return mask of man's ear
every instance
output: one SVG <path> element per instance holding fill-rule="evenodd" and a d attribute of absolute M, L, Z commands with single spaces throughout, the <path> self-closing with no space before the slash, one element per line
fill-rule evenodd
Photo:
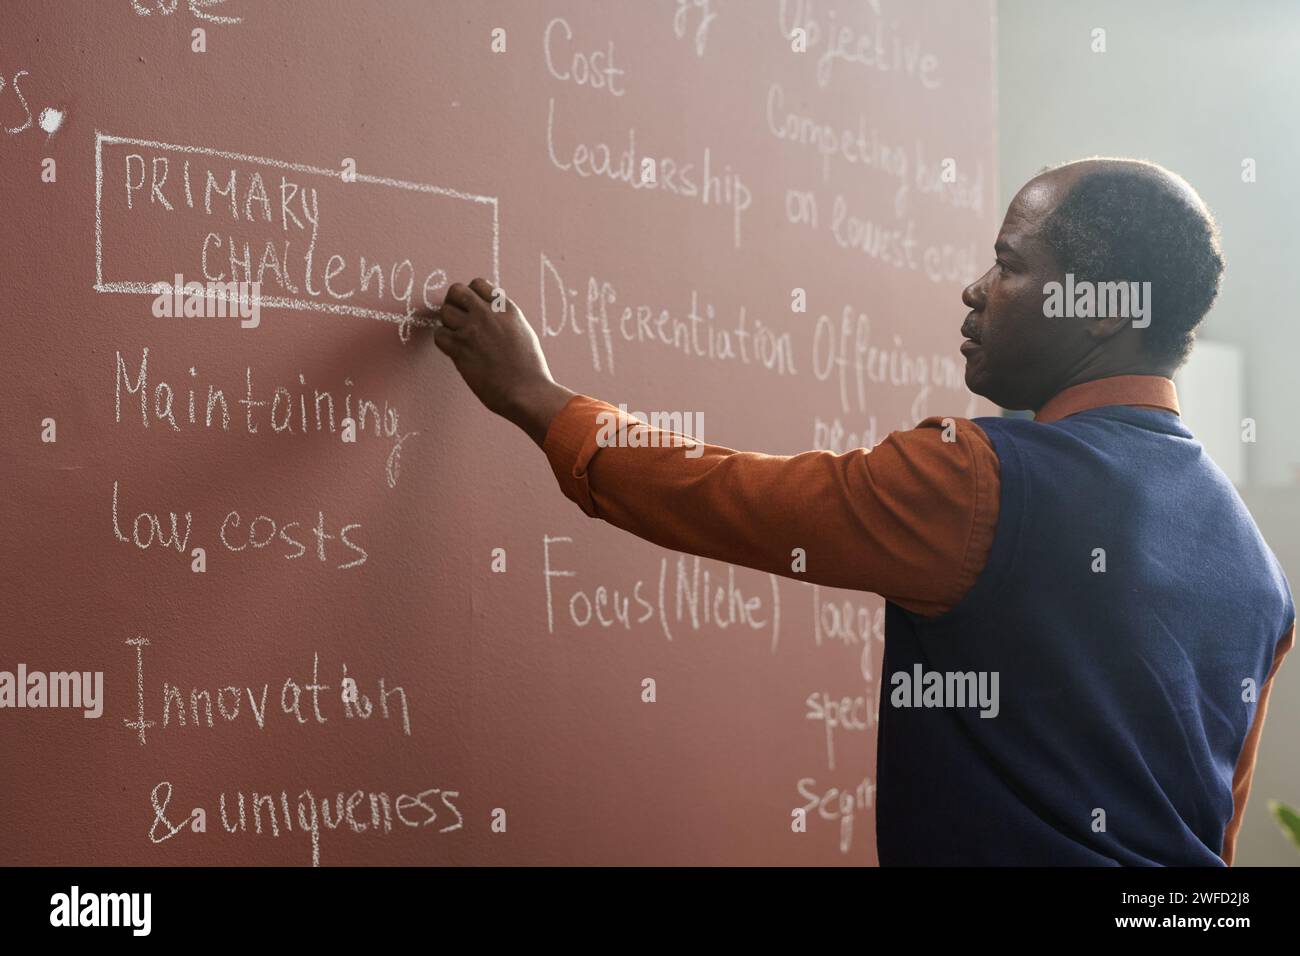
<path fill-rule="evenodd" d="M 1094 339 L 1103 340 L 1111 337 L 1120 331 L 1132 321 L 1130 317 L 1120 316 L 1112 316 L 1110 317 L 1089 319 L 1086 326 L 1087 334 Z"/>

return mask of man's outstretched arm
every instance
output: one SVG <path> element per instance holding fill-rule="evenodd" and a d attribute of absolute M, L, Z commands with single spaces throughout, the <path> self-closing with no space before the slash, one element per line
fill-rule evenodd
<path fill-rule="evenodd" d="M 553 381 L 536 335 L 520 311 L 484 279 L 449 288 L 434 338 L 485 406 L 520 426 L 545 451 L 563 491 L 586 512 L 661 546 L 828 586 L 872 591 L 921 614 L 938 614 L 953 607 L 975 581 L 991 547 L 998 506 L 997 458 L 984 432 L 968 420 L 928 420 L 914 430 L 892 433 L 873 450 L 857 449 L 841 455 L 816 451 L 788 457 L 741 452 L 708 444 L 689 450 L 659 431 L 653 442 L 636 447 L 598 445 L 603 416 L 621 416 L 614 406 L 576 394 Z M 793 571 L 795 548 L 806 554 L 805 571 Z"/>

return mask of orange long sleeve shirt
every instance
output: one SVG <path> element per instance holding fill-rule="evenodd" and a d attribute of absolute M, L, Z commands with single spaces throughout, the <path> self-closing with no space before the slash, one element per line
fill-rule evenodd
<path fill-rule="evenodd" d="M 638 447 L 601 446 L 601 422 L 619 418 L 630 428 L 649 429 L 605 403 L 579 394 L 571 399 L 551 423 L 543 447 L 563 492 L 585 512 L 663 547 L 790 577 L 793 550 L 802 547 L 807 562 L 798 579 L 826 586 L 874 592 L 908 610 L 928 617 L 953 609 L 981 575 L 992 546 L 1000 508 L 999 460 L 987 435 L 973 420 L 928 418 L 912 430 L 893 432 L 872 449 L 856 449 L 841 455 L 816 450 L 793 456 L 772 456 L 705 444 L 693 458 L 661 432 L 655 442 Z M 1113 405 L 1135 405 L 1179 412 L 1174 383 L 1160 376 L 1128 375 L 1092 381 L 1063 390 L 1036 414 L 1037 422 L 1052 422 L 1086 410 Z M 1223 858 L 1230 865 L 1249 788 L 1274 674 L 1294 640 L 1294 628 L 1280 644 L 1233 778 L 1234 815 L 1225 832 Z"/>

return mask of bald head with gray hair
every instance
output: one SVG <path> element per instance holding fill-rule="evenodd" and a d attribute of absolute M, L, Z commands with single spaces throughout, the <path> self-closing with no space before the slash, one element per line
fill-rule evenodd
<path fill-rule="evenodd" d="M 1143 160 L 1097 157 L 1050 167 L 1043 172 L 1061 171 L 1076 174 L 1068 192 L 1043 223 L 1042 236 L 1053 250 L 1063 273 L 1072 273 L 1078 282 L 1150 282 L 1153 315 L 1150 326 L 1143 330 L 1142 341 L 1149 353 L 1176 366 L 1184 363 L 1192 347 L 1195 329 L 1208 313 L 1218 295 L 1224 263 L 1216 221 L 1195 189 L 1177 174 L 1157 164 Z"/>

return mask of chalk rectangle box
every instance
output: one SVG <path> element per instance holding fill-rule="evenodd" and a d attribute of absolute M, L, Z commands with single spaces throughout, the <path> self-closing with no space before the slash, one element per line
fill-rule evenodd
<path fill-rule="evenodd" d="M 345 179 L 343 168 L 327 168 L 214 149 L 115 136 L 96 131 L 95 150 L 96 188 L 96 291 L 153 295 L 177 273 L 200 283 L 217 278 L 209 271 L 236 274 L 236 246 L 243 242 L 250 266 L 263 274 L 261 306 L 402 321 L 408 309 L 440 302 L 447 282 L 469 280 L 490 265 L 493 284 L 499 284 L 499 219 L 497 198 L 357 172 Z M 457 238 L 453 247 L 420 252 L 433 269 L 417 267 L 409 249 L 427 245 L 430 236 Z M 122 272 L 141 271 L 141 262 L 153 263 L 154 278 L 108 278 L 109 267 Z M 309 188 L 316 211 L 308 245 L 305 218 Z M 404 298 L 397 295 L 400 274 L 413 289 Z M 133 160 L 139 159 L 140 183 L 132 189 Z M 247 233 L 251 225 L 265 234 L 236 237 L 230 229 Z M 132 225 L 127 242 L 112 234 L 126 229 Z M 195 252 L 187 257 L 176 253 L 188 243 Z M 126 147 L 120 167 L 112 153 Z M 446 276 L 441 292 L 433 287 L 439 275 Z M 396 299 L 388 309 L 382 300 L 389 292 Z M 429 202 L 411 203 L 412 193 Z M 271 260 L 269 272 L 258 252 Z M 273 205 L 279 214 L 279 225 L 271 214 Z M 125 170 L 125 189 L 117 176 Z M 320 290 L 311 290 L 312 275 Z"/>

